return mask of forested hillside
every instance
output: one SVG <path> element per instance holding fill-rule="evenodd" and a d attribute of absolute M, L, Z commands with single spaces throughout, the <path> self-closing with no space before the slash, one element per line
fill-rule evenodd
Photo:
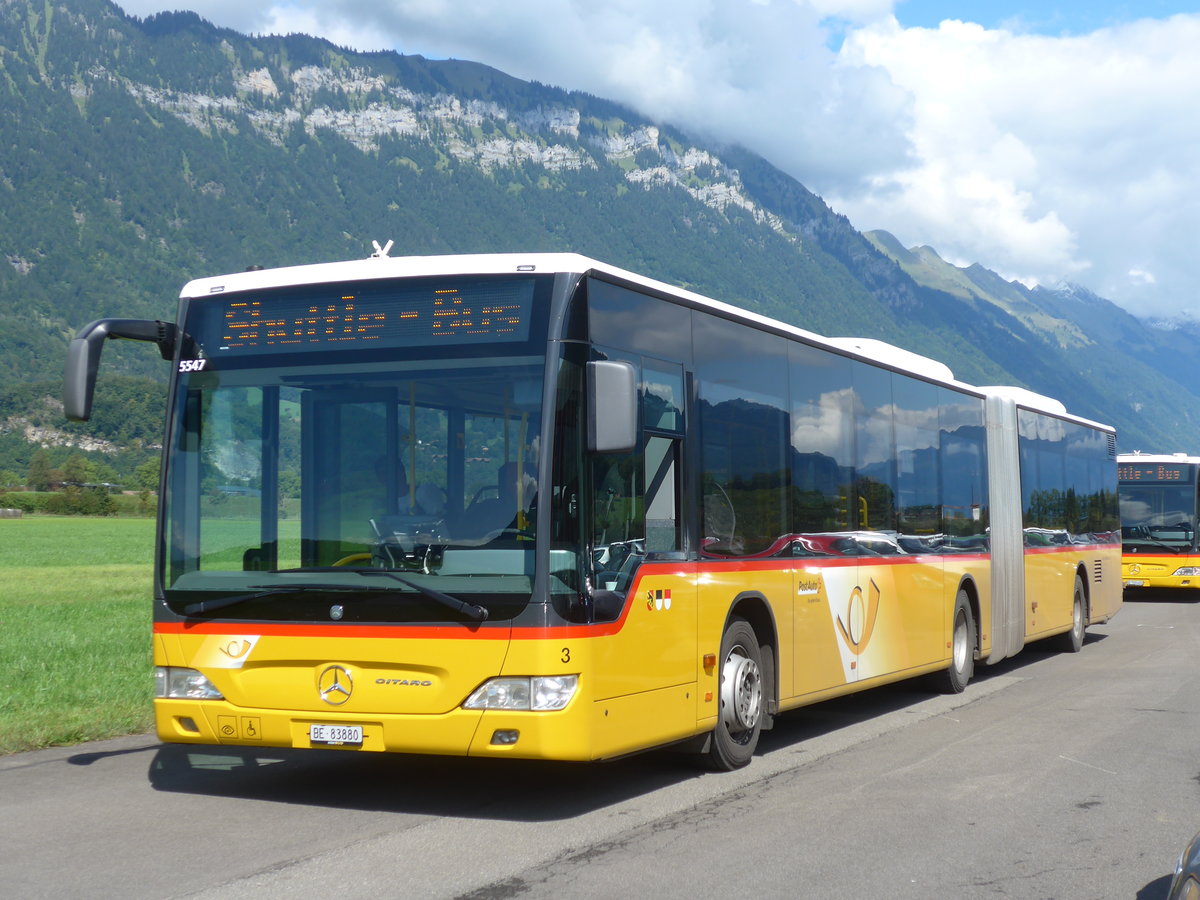
<path fill-rule="evenodd" d="M 179 286 L 192 277 L 242 269 L 366 256 L 373 240 L 395 240 L 393 254 L 528 250 L 573 250 L 828 334 L 879 338 L 946 361 L 963 381 L 1018 384 L 1062 398 L 1074 412 L 1118 425 L 1123 448 L 1189 449 L 1200 413 L 1193 379 L 1179 379 L 1159 357 L 1169 338 L 1172 354 L 1195 350 L 1193 334 L 1157 332 L 1097 297 L 1030 292 L 1021 309 L 929 280 L 859 232 L 796 181 L 745 149 L 709 146 L 664 123 L 654 123 L 603 99 L 517 80 L 479 64 L 381 53 L 359 54 L 304 36 L 253 38 L 213 27 L 189 12 L 131 19 L 106 0 L 57 0 L 53 2 L 0 2 L 0 142 L 0 394 L 0 471 L 23 472 L 40 445 L 60 464 L 72 452 L 103 460 L 125 478 L 154 451 L 164 363 L 143 345 L 113 342 L 105 356 L 105 373 L 135 377 L 103 392 L 137 414 L 68 427 L 54 409 L 66 344 L 78 326 L 104 315 L 171 319 Z"/>

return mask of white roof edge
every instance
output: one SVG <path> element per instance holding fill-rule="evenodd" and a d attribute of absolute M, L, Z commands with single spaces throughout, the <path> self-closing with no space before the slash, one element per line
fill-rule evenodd
<path fill-rule="evenodd" d="M 453 254 L 429 256 L 381 257 L 265 269 L 258 269 L 194 279 L 185 284 L 180 293 L 181 298 L 199 298 L 229 292 L 340 281 L 432 275 L 504 274 L 514 273 L 599 272 L 690 301 L 696 305 L 787 332 L 821 346 L 840 350 L 868 361 L 878 359 L 904 371 L 925 376 L 963 389 L 976 390 L 973 386 L 956 381 L 950 368 L 937 361 L 875 339 L 853 338 L 830 338 L 722 301 L 575 253 L 551 252 L 544 253 Z"/>
<path fill-rule="evenodd" d="M 228 292 L 351 280 L 446 275 L 588 272 L 600 272 L 690 301 L 696 305 L 789 333 L 819 346 L 834 349 L 869 362 L 879 362 L 906 373 L 913 374 L 959 389 L 979 393 L 994 393 L 1010 397 L 1019 404 L 1112 430 L 1109 426 L 1069 414 L 1061 402 L 1022 388 L 1000 386 L 980 387 L 957 381 L 950 367 L 938 361 L 876 339 L 847 337 L 829 338 L 719 300 L 578 254 L 566 252 L 512 253 L 397 256 L 376 255 L 362 259 L 253 270 L 191 280 L 181 289 L 180 298 L 198 298 Z"/>
<path fill-rule="evenodd" d="M 578 254 L 568 253 L 505 253 L 399 257 L 375 256 L 353 260 L 251 270 L 190 280 L 181 291 L 180 297 L 195 298 L 218 293 L 340 281 L 431 275 L 506 274 L 522 271 L 546 272 L 585 271 L 592 268 L 610 268 Z"/>
<path fill-rule="evenodd" d="M 370 257 L 354 260 L 245 271 L 191 280 L 181 289 L 180 298 L 197 298 L 225 292 L 311 284 L 338 281 L 433 275 L 451 275 L 580 272 L 600 272 L 694 302 L 698 305 L 726 312 L 732 315 L 786 330 L 817 342 L 829 343 L 825 337 L 733 305 L 578 254 L 566 252 L 537 252 L 533 253 L 459 254 L 398 257 Z"/>
<path fill-rule="evenodd" d="M 1115 433 L 1115 426 L 1092 420 L 1070 413 L 1061 401 L 1021 387 L 1004 385 L 994 385 L 992 386 L 982 386 L 977 389 L 991 396 L 1004 397 L 1025 408 L 1066 418 L 1084 424 Z"/>
<path fill-rule="evenodd" d="M 990 395 L 1004 397 L 1012 400 L 1019 405 L 1033 409 L 1058 415 L 1068 415 L 1065 405 L 1058 400 L 1022 387 L 1003 385 L 981 386 L 981 390 Z"/>
<path fill-rule="evenodd" d="M 836 337 L 824 339 L 829 343 L 838 348 L 849 350 L 860 356 L 898 368 L 942 381 L 955 383 L 955 377 L 950 367 L 941 362 L 877 339 L 853 337 Z"/>
<path fill-rule="evenodd" d="M 1117 458 L 1118 462 L 1170 463 L 1179 463 L 1200 464 L 1200 456 L 1179 452 L 1165 454 L 1157 453 L 1144 453 L 1140 451 L 1134 451 L 1130 453 L 1118 454 Z"/>

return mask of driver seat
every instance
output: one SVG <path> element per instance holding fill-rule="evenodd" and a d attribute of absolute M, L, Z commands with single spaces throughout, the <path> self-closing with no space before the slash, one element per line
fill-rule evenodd
<path fill-rule="evenodd" d="M 516 461 L 506 463 L 499 467 L 495 495 L 478 499 L 469 505 L 463 516 L 464 528 L 475 536 L 480 537 L 508 528 L 516 528 L 519 511 L 528 511 L 532 505 L 537 486 L 532 466 L 525 464 L 522 468 Z"/>

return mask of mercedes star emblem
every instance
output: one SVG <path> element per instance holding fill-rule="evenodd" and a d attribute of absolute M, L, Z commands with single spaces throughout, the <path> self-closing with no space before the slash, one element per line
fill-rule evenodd
<path fill-rule="evenodd" d="M 347 702 L 350 698 L 353 688 L 353 680 L 349 670 L 339 665 L 330 665 L 321 672 L 318 681 L 318 687 L 320 698 L 330 705 L 339 706 Z"/>

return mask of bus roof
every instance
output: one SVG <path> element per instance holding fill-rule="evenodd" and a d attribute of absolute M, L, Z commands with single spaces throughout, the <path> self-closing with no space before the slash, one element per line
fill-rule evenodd
<path fill-rule="evenodd" d="M 1065 405 L 1053 398 L 1023 388 L 1012 386 L 986 386 L 979 389 L 989 394 L 1008 398 L 1018 405 L 1058 415 L 1068 415 Z"/>
<path fill-rule="evenodd" d="M 1061 402 L 1023 388 L 1002 386 L 980 387 L 958 381 L 946 364 L 876 339 L 848 337 L 830 338 L 670 284 L 666 283 L 575 253 L 508 253 L 389 257 L 391 242 L 382 248 L 375 242 L 376 253 L 363 259 L 275 268 L 254 268 L 241 272 L 190 280 L 181 291 L 180 298 L 195 299 L 231 292 L 345 281 L 411 277 L 519 274 L 602 274 L 684 300 L 692 305 L 790 334 L 816 345 L 980 395 L 995 395 L 1009 398 L 1019 405 L 1106 429 L 1111 427 L 1069 414 Z"/>
<path fill-rule="evenodd" d="M 1200 465 L 1200 457 L 1180 452 L 1165 454 L 1144 453 L 1139 450 L 1124 454 L 1118 454 L 1117 458 L 1118 462 L 1127 463 L 1163 463 Z"/>
<path fill-rule="evenodd" d="M 379 252 L 363 259 L 275 268 L 257 268 L 235 273 L 193 280 L 184 286 L 180 297 L 194 298 L 218 293 L 330 282 L 409 277 L 531 273 L 583 272 L 596 268 L 618 271 L 577 254 L 566 253 L 492 254 L 392 257 Z"/>

